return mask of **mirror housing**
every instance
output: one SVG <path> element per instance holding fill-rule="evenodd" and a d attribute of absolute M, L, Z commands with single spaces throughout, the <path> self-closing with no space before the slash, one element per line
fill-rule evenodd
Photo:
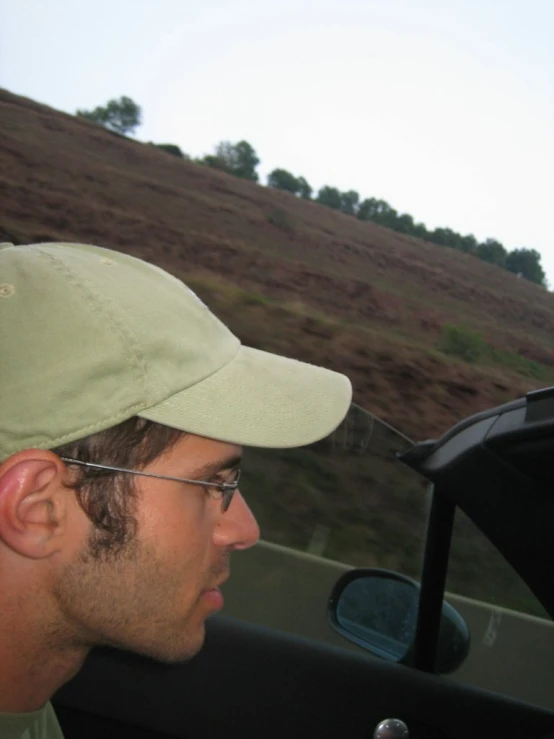
<path fill-rule="evenodd" d="M 389 661 L 407 665 L 411 665 L 419 602 L 419 584 L 404 575 L 381 569 L 354 569 L 344 574 L 335 585 L 328 604 L 328 616 L 332 628 L 343 637 L 368 651 L 373 655 Z M 436 670 L 440 674 L 448 674 L 457 670 L 463 663 L 468 655 L 470 644 L 470 633 L 464 618 L 451 606 L 443 601 Z"/>

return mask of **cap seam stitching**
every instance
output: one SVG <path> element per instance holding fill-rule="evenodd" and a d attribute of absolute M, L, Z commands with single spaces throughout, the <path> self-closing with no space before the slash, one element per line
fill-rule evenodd
<path fill-rule="evenodd" d="M 117 335 L 123 341 L 125 348 L 124 352 L 135 367 L 141 377 L 143 388 L 143 398 L 150 403 L 152 394 L 148 389 L 148 365 L 143 353 L 139 349 L 139 343 L 133 331 L 118 318 L 110 313 L 105 304 L 94 296 L 93 282 L 85 276 L 77 275 L 76 271 L 71 270 L 62 260 L 47 252 L 39 249 L 37 251 L 39 256 L 52 262 L 53 266 L 59 273 L 67 278 L 79 292 L 93 310 L 98 310 L 104 319 L 108 321 Z M 153 390 L 161 390 L 158 380 L 153 376 Z M 118 309 L 109 298 L 105 300 L 114 312 Z M 163 389 L 167 390 L 164 383 Z"/>
<path fill-rule="evenodd" d="M 108 428 L 133 416 L 138 414 L 142 407 L 141 402 L 129 407 L 125 411 L 106 418 L 99 422 L 82 427 L 71 432 L 39 444 L 32 444 L 25 448 L 51 449 L 63 443 L 69 442 L 83 438 L 91 432 Z M 8 448 L 8 456 L 21 450 L 19 446 Z"/>

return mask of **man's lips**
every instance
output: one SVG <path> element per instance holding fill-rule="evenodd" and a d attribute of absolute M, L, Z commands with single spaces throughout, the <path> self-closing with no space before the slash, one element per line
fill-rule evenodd
<path fill-rule="evenodd" d="M 211 610 L 215 611 L 219 610 L 223 608 L 224 602 L 224 598 L 218 586 L 213 588 L 203 590 L 201 594 L 201 600 L 204 602 L 209 604 Z"/>
<path fill-rule="evenodd" d="M 220 587 L 228 580 L 230 576 L 230 572 L 227 572 L 224 577 L 222 577 L 215 582 L 215 584 L 210 587 L 203 589 L 202 592 L 207 592 L 213 590 L 219 590 Z"/>
<path fill-rule="evenodd" d="M 219 580 L 217 584 L 209 588 L 203 589 L 201 593 L 201 599 L 204 601 L 209 603 L 214 610 L 220 610 L 224 604 L 224 599 L 219 587 L 229 579 L 229 572 L 224 577 Z"/>

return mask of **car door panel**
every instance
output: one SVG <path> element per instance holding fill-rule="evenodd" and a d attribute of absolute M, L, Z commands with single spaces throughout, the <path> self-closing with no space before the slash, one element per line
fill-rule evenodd
<path fill-rule="evenodd" d="M 221 616 L 210 619 L 205 647 L 195 659 L 179 666 L 164 666 L 136 656 L 104 649 L 92 654 L 80 674 L 57 694 L 55 701 L 63 724 L 65 715 L 67 739 L 86 736 L 81 732 L 71 733 L 70 720 L 80 711 L 137 728 L 150 736 L 201 739 L 239 735 L 244 739 L 280 737 L 356 738 L 371 737 L 377 724 L 387 716 L 405 720 L 414 739 L 478 739 L 492 736 L 507 739 L 541 739 L 554 730 L 554 713 L 457 683 L 450 680 L 276 631 Z"/>

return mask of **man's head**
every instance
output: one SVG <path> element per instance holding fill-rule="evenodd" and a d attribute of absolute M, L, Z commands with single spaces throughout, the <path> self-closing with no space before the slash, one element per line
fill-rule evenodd
<path fill-rule="evenodd" d="M 205 618 L 222 606 L 217 586 L 228 576 L 230 552 L 253 545 L 259 534 L 256 523 L 238 490 L 227 511 L 223 511 L 219 493 L 236 472 L 243 445 L 281 447 L 306 445 L 329 434 L 340 423 L 350 405 L 350 382 L 337 373 L 244 347 L 186 286 L 160 269 L 132 257 L 92 246 L 69 244 L 44 244 L 25 247 L 0 246 L 0 589 L 9 594 L 6 613 L 22 607 L 28 634 L 41 629 L 53 643 L 85 647 L 107 643 L 170 660 L 191 656 L 202 644 Z"/>

